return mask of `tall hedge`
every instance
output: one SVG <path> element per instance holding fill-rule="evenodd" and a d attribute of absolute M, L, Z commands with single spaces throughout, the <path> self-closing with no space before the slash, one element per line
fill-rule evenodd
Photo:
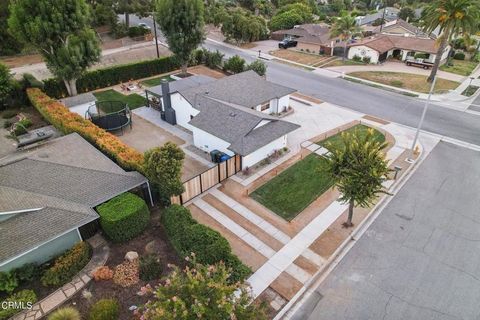
<path fill-rule="evenodd" d="M 143 199 L 131 193 L 124 193 L 97 207 L 97 211 L 100 216 L 100 223 L 102 228 L 109 238 L 116 242 L 122 242 L 130 240 L 141 233 L 148 225 L 150 214 L 148 207 Z"/>
<path fill-rule="evenodd" d="M 178 69 L 180 65 L 174 56 L 173 56 L 127 64 L 118 65 L 90 71 L 77 80 L 77 87 L 78 93 L 82 93 L 102 88 L 111 86 L 134 79 L 139 79 L 144 78 Z M 62 80 L 54 78 L 44 80 L 44 89 L 48 96 L 59 98 L 69 96 Z"/>
<path fill-rule="evenodd" d="M 218 232 L 204 225 L 198 223 L 193 219 L 189 210 L 183 206 L 177 205 L 171 205 L 162 215 L 162 222 L 166 230 L 167 235 L 178 254 L 184 257 L 189 255 L 194 251 L 198 263 L 205 264 L 214 264 L 223 261 L 227 267 L 232 269 L 231 280 L 232 282 L 244 280 L 252 271 L 239 260 L 237 256 L 233 254 L 230 246 L 227 240 Z"/>

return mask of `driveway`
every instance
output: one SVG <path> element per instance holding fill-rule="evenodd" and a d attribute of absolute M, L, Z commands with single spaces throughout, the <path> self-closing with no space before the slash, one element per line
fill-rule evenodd
<path fill-rule="evenodd" d="M 325 68 L 325 69 L 338 72 L 345 72 L 346 74 L 354 72 L 371 71 L 397 72 L 416 74 L 428 76 L 432 70 L 426 70 L 419 68 L 405 65 L 404 63 L 396 62 L 386 62 L 380 65 L 360 65 L 342 66 Z M 463 76 L 439 70 L 438 73 L 439 77 L 445 79 L 458 82 L 462 82 L 465 77 Z"/>
<path fill-rule="evenodd" d="M 480 220 L 478 216 L 480 181 L 480 153 L 441 141 L 437 146 L 376 220 L 326 279 L 315 291 L 311 298 L 293 318 L 317 320 L 409 319 L 480 319 Z"/>

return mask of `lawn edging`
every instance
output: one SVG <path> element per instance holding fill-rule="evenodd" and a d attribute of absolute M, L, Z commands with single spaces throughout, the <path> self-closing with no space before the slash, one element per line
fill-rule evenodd
<path fill-rule="evenodd" d="M 296 303 L 304 299 L 308 299 L 313 292 L 325 279 L 354 245 L 356 242 L 365 232 L 375 220 L 385 207 L 393 198 L 392 196 L 384 195 L 374 206 L 364 219 L 356 226 L 352 232 L 338 247 L 331 255 L 324 264 L 303 286 L 295 295 L 280 311 L 272 320 L 289 319 L 297 311 L 302 307 Z M 389 191 L 393 193 L 401 188 L 409 179 L 413 173 L 425 159 L 423 149 L 421 148 L 419 155 L 413 164 L 407 168 L 405 172 L 390 186 Z"/>

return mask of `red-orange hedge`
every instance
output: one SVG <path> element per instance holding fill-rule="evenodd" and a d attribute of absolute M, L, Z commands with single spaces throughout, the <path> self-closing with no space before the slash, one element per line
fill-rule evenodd
<path fill-rule="evenodd" d="M 59 102 L 53 99 L 37 88 L 28 88 L 27 94 L 32 104 L 41 114 L 44 118 L 54 126 L 65 134 L 76 132 L 93 144 L 104 153 L 114 160 L 122 167 L 126 170 L 134 170 L 141 171 L 143 160 L 143 155 L 134 149 L 124 143 L 114 135 L 97 126 L 90 121 L 83 118 L 78 114 L 70 112 L 66 106 Z"/>

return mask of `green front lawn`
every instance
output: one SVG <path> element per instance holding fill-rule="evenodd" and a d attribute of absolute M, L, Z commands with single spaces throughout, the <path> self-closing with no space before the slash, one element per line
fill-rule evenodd
<path fill-rule="evenodd" d="M 257 201 L 283 218 L 289 221 L 293 219 L 315 200 L 330 188 L 332 187 L 333 183 L 328 177 L 326 173 L 326 159 L 315 154 L 311 154 L 299 161 L 254 191 L 250 196 Z M 340 133 L 316 143 L 322 145 L 330 141 L 334 147 L 342 147 L 341 137 Z M 369 127 L 362 125 L 357 125 L 345 131 L 350 132 L 358 129 L 360 135 L 365 135 Z M 374 133 L 376 141 L 385 142 L 385 136 L 376 129 Z"/>
<path fill-rule="evenodd" d="M 146 86 L 151 87 L 156 86 L 161 84 L 161 80 L 164 79 L 170 82 L 175 80 L 169 76 L 164 76 L 162 77 L 158 77 L 146 80 L 141 81 L 141 84 Z"/>
<path fill-rule="evenodd" d="M 316 154 L 312 154 L 298 162 L 253 192 L 250 196 L 283 218 L 289 221 L 296 217 L 302 211 L 312 202 L 332 186 L 332 182 L 325 173 L 326 167 L 326 160 Z"/>
<path fill-rule="evenodd" d="M 343 143 L 341 139 L 341 135 L 342 134 L 338 133 L 324 140 L 316 142 L 316 143 L 325 147 L 326 143 L 331 143 L 334 148 L 343 148 Z M 367 130 L 371 128 L 370 127 L 363 125 L 359 124 L 354 126 L 353 127 L 343 131 L 343 132 L 347 132 L 352 133 L 357 130 L 358 130 L 358 134 L 363 137 L 367 134 Z M 381 143 L 385 142 L 385 136 L 379 131 L 374 129 L 374 136 L 375 140 Z"/>
<path fill-rule="evenodd" d="M 471 74 L 478 64 L 478 62 L 471 61 L 467 60 L 452 60 L 450 64 L 450 65 L 445 64 L 441 66 L 440 65 L 440 70 L 457 74 L 465 76 L 467 76 Z"/>
<path fill-rule="evenodd" d="M 98 101 L 120 101 L 127 104 L 130 110 L 147 105 L 146 104 L 146 99 L 138 94 L 134 93 L 129 95 L 124 95 L 112 89 L 107 90 L 93 93 Z"/>

